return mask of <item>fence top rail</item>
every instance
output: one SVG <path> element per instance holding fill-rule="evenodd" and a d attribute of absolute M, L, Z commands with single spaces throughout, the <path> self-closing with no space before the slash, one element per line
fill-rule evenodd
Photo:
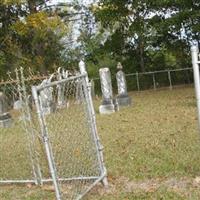
<path fill-rule="evenodd" d="M 34 76 L 30 78 L 25 78 L 24 81 L 28 81 L 41 80 L 49 77 L 47 76 Z M 4 80 L 0 81 L 0 85 L 4 85 L 17 83 L 19 81 L 15 79 L 11 80 L 5 81 Z"/>
<path fill-rule="evenodd" d="M 166 70 L 154 71 L 144 72 L 140 72 L 125 74 L 126 77 L 131 76 L 136 75 L 134 76 L 138 75 L 151 74 L 157 73 L 172 72 L 177 71 L 192 70 L 192 68 L 184 68 L 180 69 L 172 69 Z M 24 81 L 29 81 L 40 80 L 50 77 L 48 76 L 32 76 L 34 77 L 24 79 Z M 6 81 L 2 80 L 0 82 L 0 86 L 3 85 L 10 84 L 14 84 L 18 82 L 17 80 L 10 80 Z M 91 78 L 90 80 L 98 80 L 101 78 L 97 77 L 93 77 L 95 78 Z M 76 77 L 72 76 L 74 77 L 69 77 L 73 79 Z M 62 79 L 65 81 L 66 81 L 66 79 Z M 78 78 L 80 78 L 79 76 Z M 58 82 L 57 84 L 59 84 Z"/>
<path fill-rule="evenodd" d="M 47 88 L 61 84 L 62 84 L 69 81 L 74 80 L 81 78 L 86 77 L 86 74 L 82 74 L 80 75 L 74 76 L 67 78 L 57 81 L 51 82 L 45 85 L 39 86 L 34 86 L 32 87 L 36 88 L 37 91 L 40 91 L 46 88 Z"/>
<path fill-rule="evenodd" d="M 192 68 L 183 68 L 181 69 L 173 69 L 165 70 L 153 71 L 145 72 L 131 73 L 125 75 L 127 76 L 135 75 L 150 74 L 159 73 L 170 72 L 179 71 L 192 70 Z"/>
<path fill-rule="evenodd" d="M 163 70 L 155 71 L 143 72 L 139 72 L 133 73 L 125 74 L 125 76 L 131 76 L 136 75 L 134 76 L 139 75 L 150 74 L 161 73 L 172 72 L 179 71 L 192 70 L 192 68 L 191 68 L 187 67 L 189 68 L 174 69 Z M 97 77 L 93 77 L 95 78 L 91 78 L 90 80 L 95 80 L 93 81 L 98 80 L 101 78 Z"/>

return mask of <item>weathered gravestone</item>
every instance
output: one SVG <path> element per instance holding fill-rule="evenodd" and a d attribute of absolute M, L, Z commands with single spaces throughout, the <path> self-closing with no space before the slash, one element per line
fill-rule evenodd
<path fill-rule="evenodd" d="M 14 110 L 18 110 L 22 109 L 22 101 L 20 100 L 16 100 L 14 103 L 13 108 Z"/>
<path fill-rule="evenodd" d="M 24 102 L 21 100 L 16 100 L 15 102 L 14 100 L 13 109 L 16 110 L 21 110 L 23 107 L 25 103 L 26 102 Z M 27 100 L 28 105 L 31 110 L 33 106 L 33 100 L 31 95 L 28 95 Z"/>
<path fill-rule="evenodd" d="M 99 112 L 102 114 L 109 114 L 115 112 L 115 106 L 113 102 L 113 95 L 112 88 L 111 77 L 109 68 L 101 68 L 99 71 L 101 84 L 102 98 L 103 98 L 102 103 L 99 107 Z"/>
<path fill-rule="evenodd" d="M 47 115 L 55 111 L 56 107 L 53 97 L 53 87 L 47 87 L 40 91 L 39 98 L 41 103 L 42 109 L 43 114 Z M 49 84 L 54 75 L 50 75 L 52 76 L 48 79 L 43 80 L 41 84 L 40 85 L 40 86 L 44 86 Z"/>
<path fill-rule="evenodd" d="M 5 95 L 1 92 L 0 93 L 0 127 L 2 127 L 6 128 L 11 126 L 12 120 L 11 116 L 8 111 L 7 102 L 6 104 L 6 99 Z"/>
<path fill-rule="evenodd" d="M 26 103 L 26 102 L 23 102 L 26 100 L 22 101 L 24 100 L 16 100 L 15 102 L 14 100 L 13 109 L 16 110 L 21 110 Z M 33 100 L 31 95 L 28 95 L 27 100 L 26 98 L 27 102 L 28 106 L 32 111 L 33 105 Z"/>
<path fill-rule="evenodd" d="M 127 91 L 127 87 L 125 75 L 123 71 L 122 72 L 123 67 L 122 67 L 121 63 L 118 63 L 117 67 L 118 71 L 116 75 L 117 84 L 118 88 L 118 94 L 116 98 L 116 103 L 120 106 L 127 106 L 131 104 L 131 99 L 128 95 Z"/>
<path fill-rule="evenodd" d="M 67 100 L 65 96 L 65 83 L 61 83 L 63 84 L 59 84 L 57 87 L 58 92 L 57 103 L 58 108 L 62 108 L 66 106 L 67 102 Z M 61 68 L 58 68 L 57 74 L 57 78 L 59 82 L 60 81 L 64 79 L 68 78 L 68 72 L 66 69 L 66 72 L 63 68 L 61 72 Z"/>

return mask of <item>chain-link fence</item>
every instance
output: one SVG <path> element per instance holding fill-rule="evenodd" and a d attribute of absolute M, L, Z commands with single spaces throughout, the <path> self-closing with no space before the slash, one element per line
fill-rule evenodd
<path fill-rule="evenodd" d="M 34 140 L 33 135 L 31 130 L 32 126 L 30 113 L 31 107 L 31 84 L 35 84 L 39 81 L 41 81 L 42 77 L 36 77 L 29 79 L 31 77 L 24 78 L 23 76 L 22 69 L 16 71 L 16 73 L 9 75 L 9 80 L 0 82 L 0 90 L 1 94 L 0 105 L 0 161 L 0 183 L 25 183 L 32 182 L 37 184 L 38 182 L 36 179 L 36 169 L 37 167 L 34 162 L 34 159 L 36 159 L 36 155 L 33 149 L 34 145 Z"/>
<path fill-rule="evenodd" d="M 88 82 L 87 73 L 80 74 L 59 80 L 57 74 L 45 77 L 33 76 L 29 76 L 21 69 L 17 70 L 14 78 L 0 83 L 0 90 L 2 95 L 0 95 L 0 178 L 0 184 L 11 183 L 29 183 L 54 185 L 57 200 L 70 199 L 80 199 L 94 186 L 102 180 L 106 185 L 106 172 L 103 160 L 102 149 L 97 132 L 94 110 L 91 95 L 91 88 Z M 6 124 L 3 115 L 9 116 Z"/>
<path fill-rule="evenodd" d="M 126 79 L 128 91 L 140 91 L 145 90 L 152 89 L 156 90 L 157 89 L 167 88 L 172 89 L 177 86 L 182 85 L 190 84 L 193 83 L 193 73 L 192 68 L 183 68 L 185 69 L 166 70 L 150 72 L 136 73 L 134 73 L 126 74 Z M 94 86 L 94 90 L 96 94 L 99 94 L 101 90 L 100 82 L 100 78 L 93 78 Z M 114 92 L 117 92 L 117 89 L 116 78 L 114 74 L 112 76 L 112 83 Z"/>

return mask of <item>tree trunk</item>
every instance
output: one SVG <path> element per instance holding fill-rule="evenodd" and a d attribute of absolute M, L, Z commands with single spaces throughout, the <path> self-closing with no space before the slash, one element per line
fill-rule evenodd
<path fill-rule="evenodd" d="M 28 5 L 30 13 L 32 14 L 37 12 L 36 5 L 36 4 L 35 0 L 28 0 Z"/>
<path fill-rule="evenodd" d="M 139 42 L 139 49 L 140 63 L 140 68 L 142 72 L 145 72 L 144 55 L 144 43 L 141 39 Z"/>

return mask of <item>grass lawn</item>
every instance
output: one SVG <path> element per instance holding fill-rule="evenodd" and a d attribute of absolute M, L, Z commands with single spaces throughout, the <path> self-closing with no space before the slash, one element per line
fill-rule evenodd
<path fill-rule="evenodd" d="M 180 89 L 156 91 L 146 91 L 138 93 L 132 93 L 133 105 L 122 109 L 118 112 L 111 115 L 97 115 L 98 130 L 104 149 L 105 162 L 108 170 L 109 188 L 105 189 L 100 185 L 93 189 L 85 198 L 87 200 L 121 200 L 164 199 L 184 199 L 195 200 L 200 199 L 200 140 L 197 123 L 196 106 L 196 102 L 193 88 L 178 88 Z M 34 186 L 27 185 L 25 186 L 0 186 L 0 200 L 54 200 L 54 192 L 48 188 L 38 188 Z M 95 101 L 95 107 L 97 111 L 100 101 Z"/>

